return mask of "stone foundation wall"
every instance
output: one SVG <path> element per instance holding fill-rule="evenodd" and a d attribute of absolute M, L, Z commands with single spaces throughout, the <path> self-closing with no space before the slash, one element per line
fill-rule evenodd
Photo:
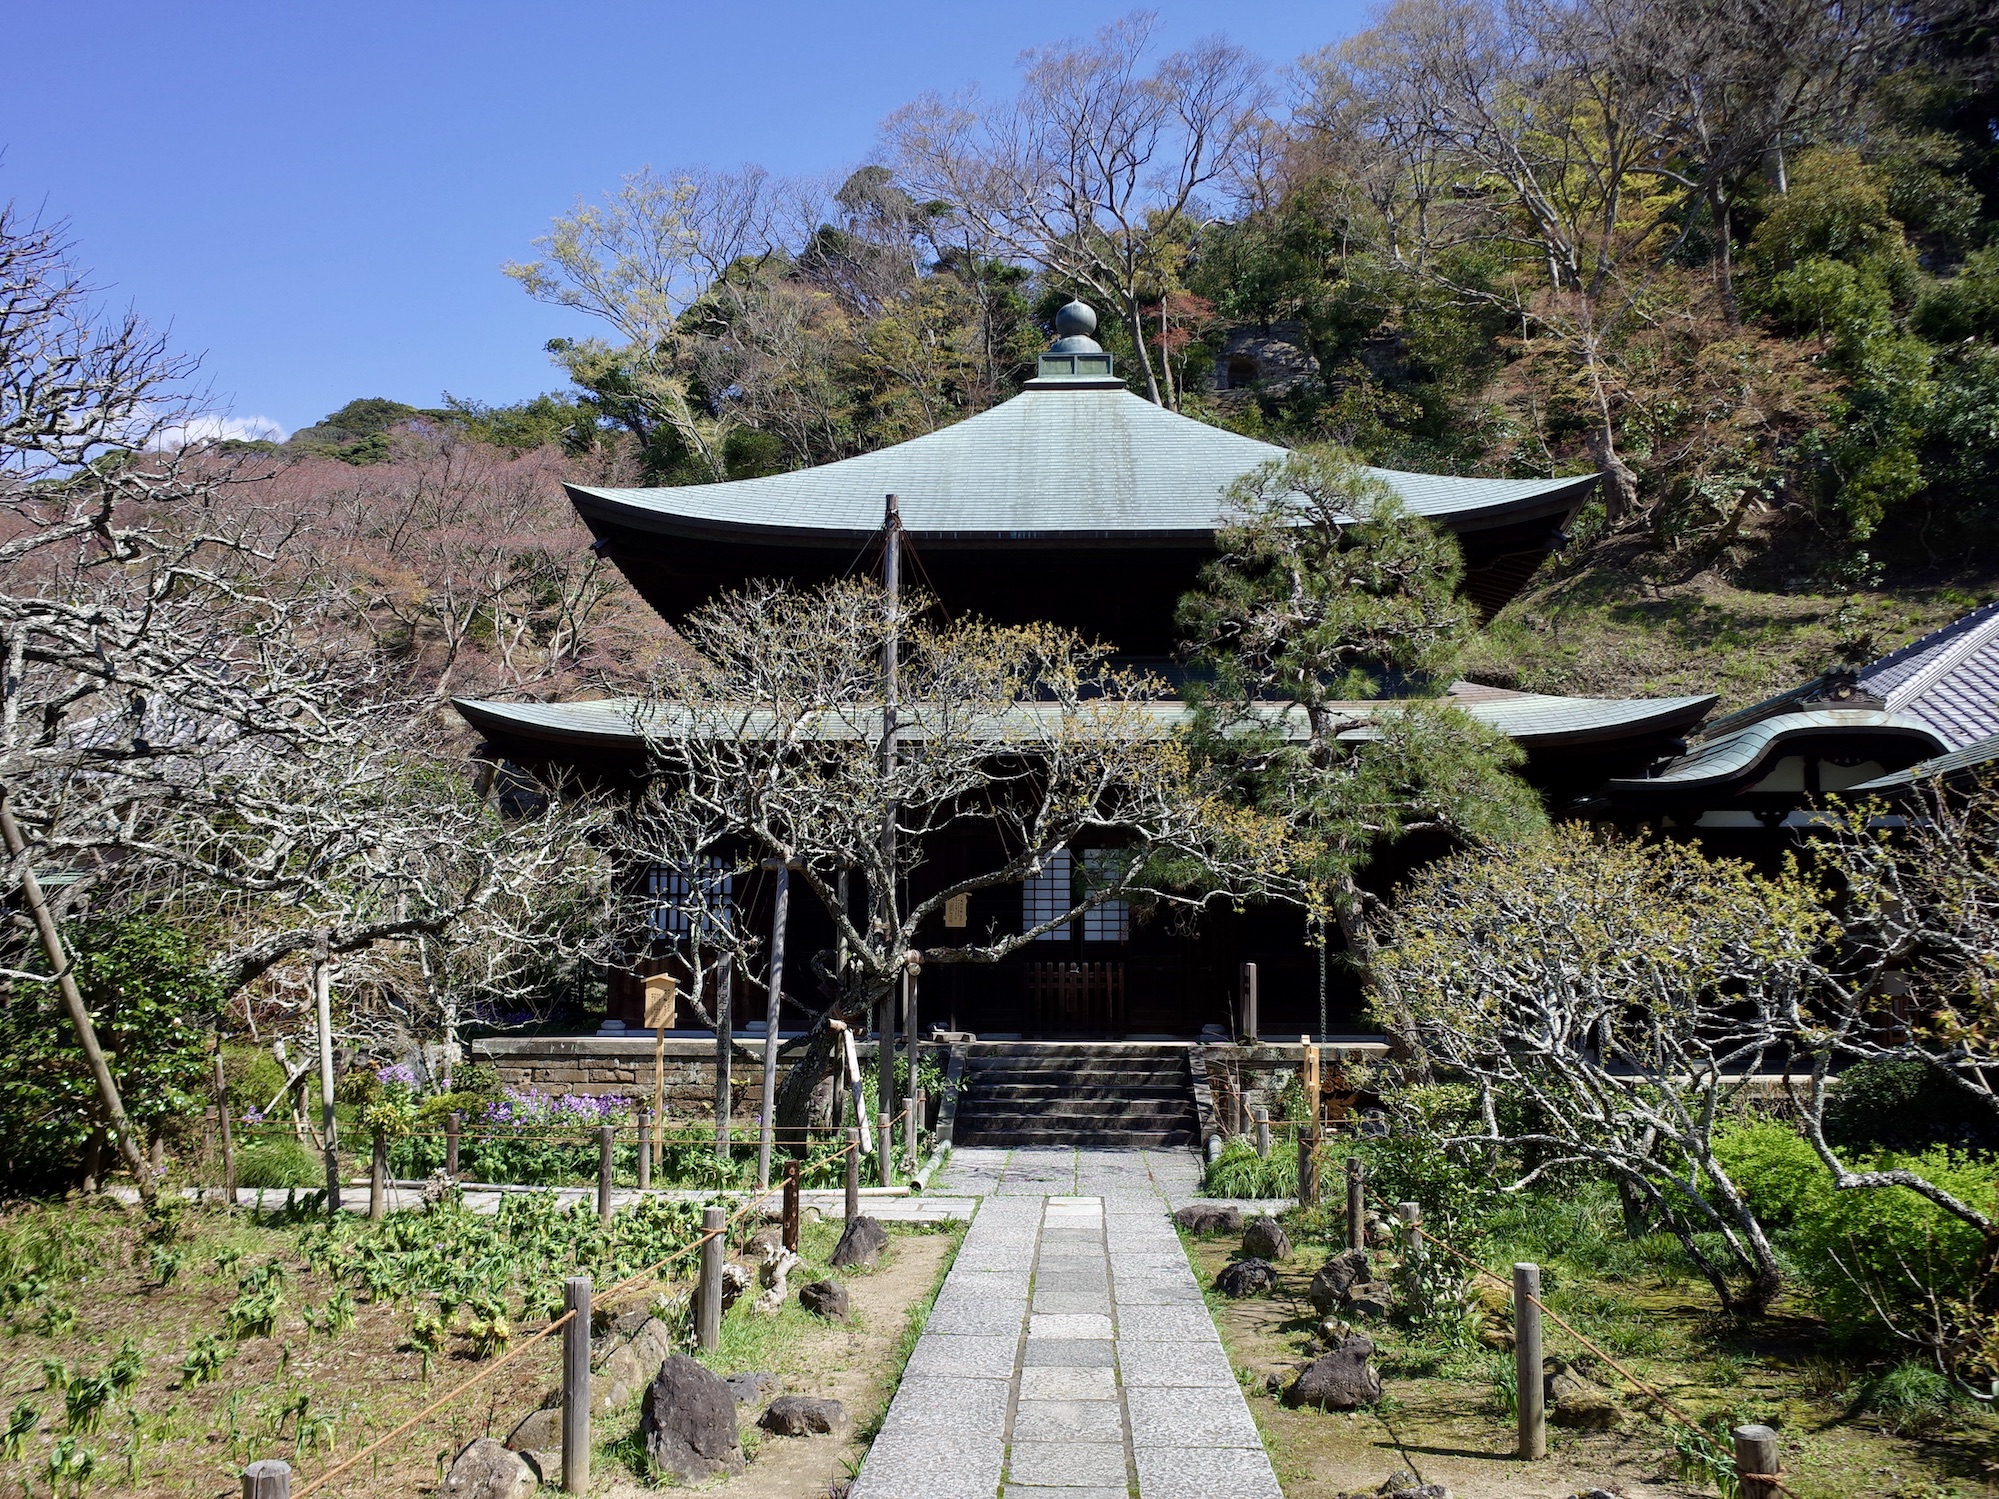
<path fill-rule="evenodd" d="M 471 1060 L 494 1066 L 502 1086 L 551 1094 L 621 1095 L 650 1100 L 653 1089 L 656 1043 L 649 1037 L 568 1036 L 487 1038 L 470 1043 Z M 711 1038 L 669 1038 L 665 1044 L 663 1074 L 667 1118 L 714 1118 L 714 1042 Z M 756 1114 L 761 1085 L 761 1060 L 738 1049 L 731 1069 L 732 1117 L 743 1118 Z M 872 1045 L 859 1047 L 864 1067 L 872 1056 Z"/>

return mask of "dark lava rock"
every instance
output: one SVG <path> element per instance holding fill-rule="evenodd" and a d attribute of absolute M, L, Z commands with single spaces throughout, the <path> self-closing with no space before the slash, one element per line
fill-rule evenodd
<path fill-rule="evenodd" d="M 797 1295 L 801 1305 L 814 1314 L 830 1320 L 845 1320 L 850 1314 L 849 1296 L 844 1286 L 834 1280 L 820 1280 L 802 1287 Z"/>
<path fill-rule="evenodd" d="M 1289 1259 L 1294 1251 L 1284 1230 L 1274 1217 L 1260 1216 L 1248 1220 L 1243 1235 L 1243 1250 L 1245 1254 L 1262 1260 L 1279 1261 Z"/>
<path fill-rule="evenodd" d="M 1243 1221 L 1240 1210 L 1234 1207 L 1205 1204 L 1193 1204 L 1178 1210 L 1174 1215 L 1175 1222 L 1183 1230 L 1198 1234 L 1232 1234 L 1242 1231 Z"/>
<path fill-rule="evenodd" d="M 488 1436 L 472 1440 L 458 1455 L 437 1492 L 452 1499 L 525 1499 L 535 1491 L 538 1481 L 533 1469 L 515 1452 Z"/>
<path fill-rule="evenodd" d="M 1287 1404 L 1324 1410 L 1350 1410 L 1375 1404 L 1383 1393 L 1380 1377 L 1369 1361 L 1375 1348 L 1371 1340 L 1361 1336 L 1346 1338 L 1306 1368 L 1284 1394 Z"/>
<path fill-rule="evenodd" d="M 667 1359 L 646 1391 L 639 1433 L 654 1467 L 684 1482 L 743 1471 L 744 1459 L 738 1436 L 736 1405 L 728 1386 L 713 1373 L 683 1354 Z"/>
<path fill-rule="evenodd" d="M 848 1420 L 843 1404 L 836 1400 L 794 1396 L 785 1396 L 773 1401 L 758 1423 L 773 1434 L 785 1436 L 802 1436 L 833 1433 L 844 1428 Z"/>
<path fill-rule="evenodd" d="M 1342 1307 L 1347 1292 L 1352 1286 L 1370 1279 L 1371 1269 L 1365 1251 L 1349 1249 L 1331 1256 L 1314 1276 L 1307 1295 L 1315 1309 L 1322 1317 L 1330 1315 Z"/>
<path fill-rule="evenodd" d="M 1252 1258 L 1233 1262 L 1224 1267 L 1216 1278 L 1216 1288 L 1225 1295 L 1233 1299 L 1270 1294 L 1277 1287 L 1278 1275 L 1274 1267 L 1264 1260 Z"/>
<path fill-rule="evenodd" d="M 873 1265 L 888 1247 L 888 1236 L 879 1221 L 860 1214 L 846 1227 L 829 1261 L 835 1268 L 853 1268 Z"/>
<path fill-rule="evenodd" d="M 738 1406 L 760 1403 L 767 1394 L 777 1389 L 780 1382 L 775 1374 L 765 1371 L 753 1371 L 726 1376 L 724 1383 Z"/>

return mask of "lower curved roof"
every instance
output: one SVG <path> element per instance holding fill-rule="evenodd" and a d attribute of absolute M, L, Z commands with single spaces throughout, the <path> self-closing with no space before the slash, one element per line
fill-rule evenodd
<path fill-rule="evenodd" d="M 1580 698 L 1473 688 L 1448 699 L 1469 714 L 1529 749 L 1608 744 L 1682 732 L 1713 707 L 1714 696 L 1637 699 Z M 541 758 L 560 759 L 568 755 L 641 756 L 648 726 L 666 720 L 670 711 L 661 705 L 630 697 L 566 703 L 523 703 L 454 699 L 454 708 L 509 755 L 537 751 Z M 1177 699 L 1165 699 L 1132 705 L 1165 732 L 1187 721 L 1190 709 Z M 1358 715 L 1394 712 L 1394 702 L 1340 704 L 1341 711 Z M 851 728 L 843 721 L 833 732 L 843 737 Z M 1022 705 L 1019 711 L 1032 713 L 1036 705 Z"/>
<path fill-rule="evenodd" d="M 1614 793 L 1668 794 L 1721 787 L 1753 775 L 1789 742 L 1806 737 L 1838 734 L 1857 743 L 1872 739 L 1893 739 L 1933 754 L 1945 748 L 1930 725 L 1906 714 L 1875 708 L 1837 708 L 1819 707 L 1779 714 L 1704 741 L 1651 776 L 1613 779 L 1605 788 Z"/>
<path fill-rule="evenodd" d="M 858 546 L 880 531 L 886 494 L 898 495 L 904 528 L 932 546 L 1104 542 L 1126 545 L 1207 543 L 1226 518 L 1221 494 L 1233 481 L 1288 450 L 1189 418 L 1117 388 L 1083 384 L 1075 388 L 1034 388 L 962 422 L 890 447 L 816 467 L 752 479 L 664 488 L 568 488 L 585 521 L 632 531 L 778 545 Z M 1413 510 L 1459 532 L 1571 512 L 1589 498 L 1597 474 L 1547 479 L 1479 479 L 1372 470 Z"/>

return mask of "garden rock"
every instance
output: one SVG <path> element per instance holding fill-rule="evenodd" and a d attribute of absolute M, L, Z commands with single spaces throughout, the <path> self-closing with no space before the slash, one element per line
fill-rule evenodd
<path fill-rule="evenodd" d="M 601 1366 L 601 1372 L 627 1387 L 627 1392 L 645 1385 L 674 1348 L 674 1340 L 668 1324 L 649 1315 L 639 1321 L 626 1340 L 615 1345 L 604 1359 Z"/>
<path fill-rule="evenodd" d="M 1611 1430 L 1617 1425 L 1619 1411 L 1615 1398 L 1610 1392 L 1577 1374 L 1561 1360 L 1549 1359 L 1544 1362 L 1544 1382 L 1548 1419 L 1552 1424 L 1571 1429 L 1598 1431 Z"/>
<path fill-rule="evenodd" d="M 1276 1269 L 1265 1260 L 1252 1258 L 1233 1262 L 1224 1267 L 1216 1277 L 1215 1287 L 1224 1295 L 1234 1299 L 1270 1294 L 1277 1287 L 1278 1277 Z"/>
<path fill-rule="evenodd" d="M 888 1237 L 884 1228 L 877 1220 L 860 1214 L 846 1227 L 829 1262 L 836 1268 L 854 1268 L 874 1265 L 888 1246 Z"/>
<path fill-rule="evenodd" d="M 743 1470 L 744 1460 L 738 1437 L 736 1405 L 728 1386 L 709 1370 L 683 1354 L 667 1359 L 647 1390 L 639 1430 L 648 1455 L 655 1467 L 685 1482 Z"/>
<path fill-rule="evenodd" d="M 1290 1258 L 1293 1250 L 1285 1231 L 1274 1217 L 1260 1216 L 1248 1220 L 1243 1236 L 1243 1250 L 1246 1255 L 1266 1261 L 1282 1261 Z"/>
<path fill-rule="evenodd" d="M 779 1381 L 776 1375 L 767 1371 L 751 1371 L 728 1376 L 724 1382 L 736 1404 L 740 1406 L 761 1402 L 765 1395 L 779 1387 Z"/>
<path fill-rule="evenodd" d="M 1364 1282 L 1350 1287 L 1346 1293 L 1342 1307 L 1349 1316 L 1365 1320 L 1379 1320 L 1387 1317 L 1393 1309 L 1395 1295 L 1392 1288 L 1387 1282 Z"/>
<path fill-rule="evenodd" d="M 1231 1234 L 1243 1231 L 1243 1218 L 1239 1209 L 1229 1206 L 1194 1204 L 1180 1209 L 1173 1215 L 1177 1226 L 1188 1232 L 1198 1234 Z"/>
<path fill-rule="evenodd" d="M 799 1290 L 799 1301 L 806 1310 L 829 1320 L 845 1320 L 850 1314 L 849 1296 L 844 1286 L 836 1281 L 828 1279 L 812 1282 Z"/>
<path fill-rule="evenodd" d="M 848 1418 L 843 1404 L 837 1400 L 797 1396 L 784 1396 L 774 1401 L 760 1419 L 759 1425 L 776 1435 L 793 1437 L 832 1433 L 845 1428 Z"/>
<path fill-rule="evenodd" d="M 488 1437 L 473 1439 L 458 1455 L 439 1488 L 439 1494 L 454 1499 L 524 1499 L 533 1494 L 538 1484 L 537 1476 L 522 1458 L 499 1442 Z"/>
<path fill-rule="evenodd" d="M 1369 1280 L 1371 1271 L 1366 1251 L 1349 1249 L 1331 1256 L 1314 1276 L 1307 1296 L 1321 1317 L 1330 1315 L 1342 1306 L 1347 1291 L 1354 1285 Z"/>
<path fill-rule="evenodd" d="M 562 1441 L 560 1406 L 544 1408 L 531 1412 L 515 1425 L 507 1436 L 504 1445 L 515 1452 L 542 1449 L 560 1449 Z"/>
<path fill-rule="evenodd" d="M 1397 1244 L 1398 1235 L 1396 1227 L 1387 1220 L 1377 1216 L 1369 1219 L 1365 1227 L 1365 1237 L 1369 1247 L 1377 1249 L 1391 1249 Z"/>
<path fill-rule="evenodd" d="M 1358 1335 L 1344 1339 L 1302 1371 L 1284 1396 L 1290 1405 L 1333 1411 L 1351 1410 L 1375 1404 L 1381 1397 L 1382 1387 L 1379 1375 L 1370 1362 L 1375 1347 L 1370 1339 Z"/>
<path fill-rule="evenodd" d="M 751 1234 L 744 1247 L 744 1258 L 767 1262 L 775 1257 L 775 1252 L 783 1247 L 782 1226 L 768 1224 L 760 1227 Z"/>
<path fill-rule="evenodd" d="M 725 1313 L 754 1283 L 754 1274 L 748 1267 L 732 1262 L 725 1262 L 721 1268 L 722 1296 L 723 1309 Z"/>

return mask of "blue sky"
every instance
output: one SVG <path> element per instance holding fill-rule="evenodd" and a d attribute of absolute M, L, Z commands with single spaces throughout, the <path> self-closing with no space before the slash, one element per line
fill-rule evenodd
<path fill-rule="evenodd" d="M 105 297 L 172 328 L 177 347 L 202 355 L 215 409 L 294 430 L 356 396 L 382 395 L 426 405 L 444 393 L 501 403 L 562 386 L 541 348 L 549 337 L 583 331 L 574 315 L 535 304 L 499 271 L 580 194 L 594 197 L 637 166 L 759 161 L 778 173 L 827 173 L 865 160 L 881 117 L 925 88 L 1011 87 L 1021 49 L 1087 33 L 1132 8 L 1124 4 L 644 3 L 633 0 L 404 0 L 404 4 L 210 0 L 0 0 L 11 54 L 0 89 L 0 196 L 68 218 Z M 1155 5 L 1169 47 L 1218 31 L 1282 65 L 1365 24 L 1361 0 L 1321 4 Z"/>

